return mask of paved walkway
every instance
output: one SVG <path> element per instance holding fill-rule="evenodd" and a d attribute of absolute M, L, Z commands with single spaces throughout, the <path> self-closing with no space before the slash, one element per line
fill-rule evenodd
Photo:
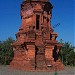
<path fill-rule="evenodd" d="M 7 66 L 0 66 L 0 75 L 54 75 L 54 72 L 28 72 L 16 70 L 9 69 L 9 67 Z M 75 67 L 64 67 L 66 68 L 62 71 L 58 71 L 57 74 L 58 75 L 75 75 Z"/>

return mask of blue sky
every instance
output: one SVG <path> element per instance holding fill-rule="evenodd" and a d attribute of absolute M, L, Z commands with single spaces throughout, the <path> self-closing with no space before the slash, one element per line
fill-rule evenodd
<path fill-rule="evenodd" d="M 60 26 L 59 26 L 55 28 L 54 27 L 54 31 L 58 33 L 58 37 L 57 40 L 60 41 L 58 40 L 62 39 L 67 42 L 68 41 L 72 43 L 72 45 L 74 45 L 75 47 L 75 39 L 74 41 L 75 35 L 74 30 L 75 26 L 74 28 L 75 23 L 74 18 L 75 17 L 74 13 L 74 9 L 75 5 L 74 7 L 75 0 L 50 0 L 50 1 L 53 5 L 53 7 L 52 18 L 51 23 L 53 27 L 54 25 L 60 23 Z M 21 4 L 23 0 L 0 0 L 0 41 L 2 40 L 6 40 L 7 38 L 11 36 L 12 37 L 15 39 L 15 33 L 19 31 L 18 30 L 21 24 L 20 11 L 20 4 Z"/>

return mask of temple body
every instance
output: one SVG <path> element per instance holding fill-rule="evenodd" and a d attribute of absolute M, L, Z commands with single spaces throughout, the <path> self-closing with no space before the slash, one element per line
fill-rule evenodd
<path fill-rule="evenodd" d="M 53 8 L 51 3 L 47 0 L 29 0 L 31 1 L 24 0 L 22 4 L 21 5 L 21 14 L 22 24 L 18 32 L 17 34 L 16 32 L 16 37 L 17 39 L 12 45 L 14 52 L 14 57 L 11 63 L 10 62 L 10 66 L 11 66 L 18 69 L 29 70 L 54 70 L 55 68 L 55 67 L 60 70 L 61 69 L 63 69 L 63 65 L 58 58 L 58 53 L 62 46 L 62 45 L 57 42 L 59 41 L 56 41 L 56 39 L 58 35 L 59 34 L 55 33 L 51 26 L 51 23 L 50 23 L 52 16 L 52 8 Z"/>

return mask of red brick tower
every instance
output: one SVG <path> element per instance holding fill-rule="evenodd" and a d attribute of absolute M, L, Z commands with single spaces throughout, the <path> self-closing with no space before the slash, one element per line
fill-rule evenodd
<path fill-rule="evenodd" d="M 59 41 L 56 41 L 57 35 L 58 37 L 57 33 L 54 32 L 51 26 L 51 23 L 50 23 L 52 15 L 52 8 L 53 8 L 51 3 L 47 0 L 24 0 L 22 4 L 21 5 L 21 12 L 22 24 L 17 34 L 16 35 L 17 40 L 12 44 L 12 45 L 14 52 L 14 56 L 13 60 L 10 65 L 11 66 L 18 69 L 29 70 L 54 70 L 56 67 L 58 71 L 59 70 L 63 69 L 63 64 L 59 61 L 58 57 L 58 53 L 60 49 L 63 46 L 57 42 Z"/>

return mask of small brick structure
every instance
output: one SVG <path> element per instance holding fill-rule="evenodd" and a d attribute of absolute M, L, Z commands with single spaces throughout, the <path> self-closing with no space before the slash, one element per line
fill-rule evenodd
<path fill-rule="evenodd" d="M 51 21 L 50 23 L 52 16 L 52 9 L 53 7 L 51 3 L 47 0 L 33 0 L 27 1 L 29 0 L 24 0 L 21 5 L 21 15 L 22 23 L 20 28 L 19 29 L 18 33 L 16 33 L 16 39 L 17 39 L 13 44 L 12 42 L 12 46 L 14 51 L 14 57 L 11 63 L 10 62 L 10 67 L 18 69 L 32 71 L 30 70 L 36 71 L 34 70 L 39 71 L 47 71 L 58 70 L 62 70 L 64 67 L 64 65 L 63 65 L 58 57 L 58 53 L 62 46 L 61 43 L 60 45 L 56 39 L 58 35 L 59 34 L 55 33 L 53 29 L 52 30 Z"/>

